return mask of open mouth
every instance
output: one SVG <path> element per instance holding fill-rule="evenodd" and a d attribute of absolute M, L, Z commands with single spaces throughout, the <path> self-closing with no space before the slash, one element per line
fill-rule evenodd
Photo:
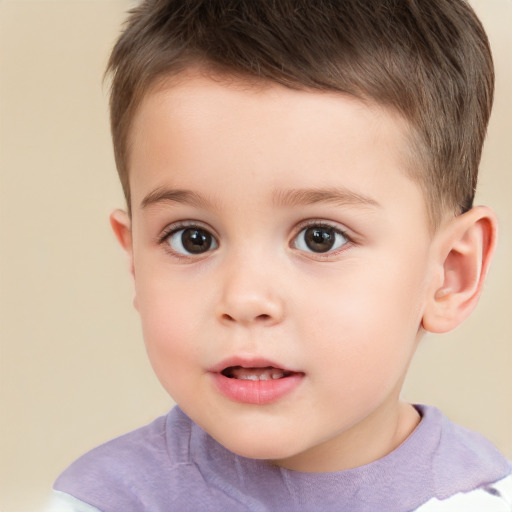
<path fill-rule="evenodd" d="M 247 380 L 252 381 L 265 381 L 281 379 L 292 375 L 294 372 L 270 366 L 266 367 L 250 367 L 248 368 L 240 366 L 230 366 L 221 371 L 222 375 L 231 379 Z"/>
<path fill-rule="evenodd" d="M 213 368 L 211 374 L 217 388 L 225 397 L 236 402 L 255 405 L 264 405 L 279 401 L 294 391 L 304 381 L 305 373 L 282 368 L 277 365 L 275 366 L 269 361 L 257 360 L 248 361 L 232 360 Z"/>

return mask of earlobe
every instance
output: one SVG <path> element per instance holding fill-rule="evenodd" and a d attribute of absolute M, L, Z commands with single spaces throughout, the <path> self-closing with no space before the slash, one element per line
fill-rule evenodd
<path fill-rule="evenodd" d="M 438 253 L 436 254 L 438 271 L 433 281 L 433 286 L 428 297 L 422 321 L 423 328 L 428 331 L 440 333 L 447 332 L 455 328 L 469 315 L 476 305 L 482 290 L 492 256 L 496 245 L 497 235 L 497 221 L 494 213 L 488 207 L 476 207 L 455 218 L 447 225 L 442 228 L 439 234 Z"/>
<path fill-rule="evenodd" d="M 134 275 L 133 252 L 132 241 L 131 220 L 127 213 L 121 210 L 115 210 L 110 216 L 110 223 L 118 241 L 129 257 L 130 267 L 130 272 Z"/>

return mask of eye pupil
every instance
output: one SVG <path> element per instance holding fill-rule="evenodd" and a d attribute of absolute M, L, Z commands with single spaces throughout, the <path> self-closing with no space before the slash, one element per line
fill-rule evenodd
<path fill-rule="evenodd" d="M 305 242 L 309 249 L 315 252 L 321 253 L 329 251 L 333 247 L 335 243 L 335 233 L 334 229 L 326 227 L 313 227 L 306 229 L 304 236 L 305 238 Z"/>
<path fill-rule="evenodd" d="M 205 252 L 209 250 L 212 244 L 212 236 L 207 232 L 200 229 L 191 228 L 187 229 L 184 229 L 181 237 L 181 241 L 183 246 L 188 252 L 193 254 L 197 254 Z"/>

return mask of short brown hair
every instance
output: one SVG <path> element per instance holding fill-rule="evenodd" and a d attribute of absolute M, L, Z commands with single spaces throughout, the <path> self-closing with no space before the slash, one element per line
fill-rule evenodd
<path fill-rule="evenodd" d="M 151 85 L 159 78 L 175 75 L 196 65 L 237 77 L 272 81 L 291 88 L 337 91 L 395 109 L 409 122 L 413 129 L 411 151 L 416 155 L 413 176 L 423 188 L 432 224 L 438 224 L 442 212 L 462 213 L 472 207 L 482 147 L 493 101 L 494 71 L 488 40 L 481 24 L 470 6 L 463 0 L 146 0 L 130 12 L 125 28 L 114 48 L 106 71 L 111 77 L 111 124 L 116 162 L 129 210 L 131 210 L 128 171 L 130 126 L 138 106 Z"/>

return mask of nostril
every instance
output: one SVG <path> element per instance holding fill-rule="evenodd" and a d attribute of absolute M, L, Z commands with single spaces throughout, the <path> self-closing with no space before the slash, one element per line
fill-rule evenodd
<path fill-rule="evenodd" d="M 271 315 L 267 314 L 261 314 L 254 317 L 254 321 L 261 322 L 267 322 L 272 318 Z M 221 319 L 226 322 L 231 323 L 239 321 L 234 317 L 226 313 L 223 313 Z"/>

